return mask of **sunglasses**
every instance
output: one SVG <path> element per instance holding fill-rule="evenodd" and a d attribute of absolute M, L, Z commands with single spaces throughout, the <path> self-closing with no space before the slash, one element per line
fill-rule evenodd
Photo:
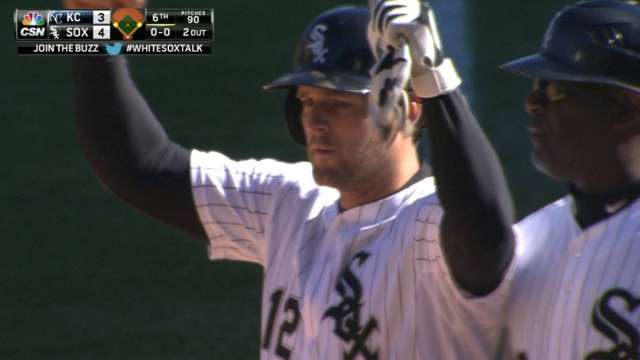
<path fill-rule="evenodd" d="M 544 80 L 536 78 L 533 82 L 533 91 L 541 91 L 546 97 L 549 102 L 555 102 L 563 100 L 569 97 L 570 92 L 569 88 L 566 84 Z"/>

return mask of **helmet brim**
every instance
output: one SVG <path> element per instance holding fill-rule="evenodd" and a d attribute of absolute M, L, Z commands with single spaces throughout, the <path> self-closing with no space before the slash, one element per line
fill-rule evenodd
<path fill-rule="evenodd" d="M 546 80 L 607 84 L 614 86 L 621 87 L 634 92 L 639 92 L 640 89 L 632 85 L 611 77 L 601 75 L 596 72 L 592 71 L 572 65 L 568 65 L 563 62 L 554 59 L 542 53 L 538 53 L 508 62 L 500 66 L 500 69 L 510 72 L 516 75 L 528 78 L 538 78 Z"/>
<path fill-rule="evenodd" d="M 532 78 L 539 78 L 547 80 L 563 81 L 582 82 L 588 81 L 588 79 L 594 79 L 599 77 L 595 74 L 564 64 L 540 53 L 514 60 L 500 66 L 500 69 L 510 72 L 523 77 Z"/>
<path fill-rule="evenodd" d="M 304 69 L 284 74 L 270 83 L 263 86 L 263 90 L 283 90 L 302 85 L 318 87 L 334 90 L 345 91 L 355 93 L 367 94 L 369 91 L 370 78 L 368 74 L 360 74 L 352 72 L 332 70 L 324 71 Z"/>

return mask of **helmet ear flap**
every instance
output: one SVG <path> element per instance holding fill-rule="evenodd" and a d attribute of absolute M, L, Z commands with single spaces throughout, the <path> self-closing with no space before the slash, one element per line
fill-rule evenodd
<path fill-rule="evenodd" d="M 302 115 L 302 105 L 296 96 L 297 87 L 292 87 L 288 90 L 285 102 L 285 110 L 287 126 L 290 133 L 294 140 L 299 144 L 306 147 L 306 141 L 302 124 L 301 113 Z"/>

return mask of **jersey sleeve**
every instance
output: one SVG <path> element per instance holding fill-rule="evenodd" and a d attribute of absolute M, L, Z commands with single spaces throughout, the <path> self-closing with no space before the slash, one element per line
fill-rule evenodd
<path fill-rule="evenodd" d="M 458 329 L 461 334 L 468 334 L 468 339 L 462 341 L 480 341 L 484 343 L 483 347 L 491 347 L 498 342 L 500 329 L 508 293 L 516 262 L 515 256 L 505 273 L 503 280 L 497 288 L 485 296 L 476 296 L 462 289 L 454 280 L 446 263 L 441 246 L 440 226 L 444 210 L 438 205 L 437 198 L 428 205 L 421 208 L 417 216 L 414 238 L 414 264 L 418 281 L 417 292 L 418 303 L 432 303 L 438 313 L 446 317 L 449 324 L 453 329 Z M 434 297 L 441 299 L 434 302 Z M 490 352 L 496 351 L 493 347 Z"/>
<path fill-rule="evenodd" d="M 208 248 L 210 260 L 222 259 L 254 262 L 264 266 L 267 247 L 266 240 L 275 203 L 278 201 L 278 193 L 289 186 L 295 186 L 311 178 L 311 169 L 308 163 L 289 164 L 269 159 L 236 161 L 230 159 L 224 155 L 216 152 L 203 152 L 194 149 L 191 154 L 191 178 L 194 202 L 199 217 L 206 231 L 209 242 Z"/>

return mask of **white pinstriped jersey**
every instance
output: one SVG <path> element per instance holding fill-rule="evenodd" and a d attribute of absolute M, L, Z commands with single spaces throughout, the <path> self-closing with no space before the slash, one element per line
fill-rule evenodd
<path fill-rule="evenodd" d="M 583 230 L 579 228 L 572 214 L 572 198 L 566 197 L 549 205 L 521 221 L 517 226 L 519 259 L 512 285 L 508 309 L 509 336 L 511 340 L 511 350 L 516 354 L 515 359 L 544 360 L 588 359 L 640 359 L 640 199 L 616 214 Z"/>
<path fill-rule="evenodd" d="M 191 160 L 191 172 L 195 205 L 209 237 L 210 258 L 249 261 L 261 264 L 264 268 L 264 283 L 262 299 L 261 359 L 278 359 L 487 359 L 495 350 L 499 329 L 498 323 L 505 298 L 502 288 L 485 298 L 467 299 L 451 281 L 439 247 L 439 226 L 442 210 L 435 195 L 433 178 L 426 178 L 382 200 L 342 212 L 338 211 L 338 194 L 336 190 L 314 184 L 310 163 L 288 164 L 271 160 L 233 161 L 218 153 L 204 153 L 193 150 Z"/>

